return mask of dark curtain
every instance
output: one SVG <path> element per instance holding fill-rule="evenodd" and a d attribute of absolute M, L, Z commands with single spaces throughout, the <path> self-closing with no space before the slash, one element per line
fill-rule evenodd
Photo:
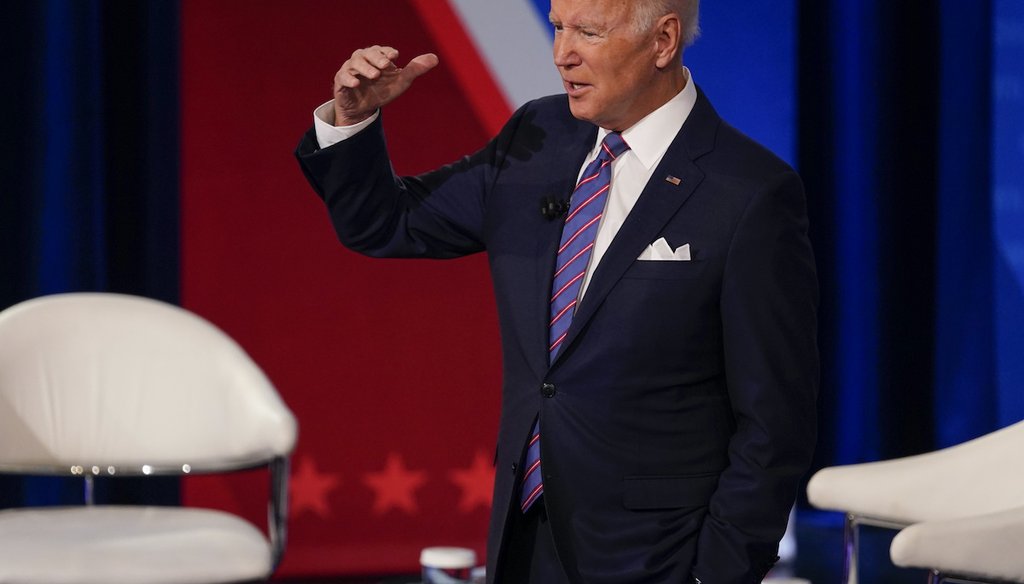
<path fill-rule="evenodd" d="M 170 1 L 51 0 L 32 2 L 6 2 L 0 10 L 0 75 L 6 87 L 0 94 L 0 266 L 0 309 L 39 295 L 75 291 L 107 291 L 136 294 L 176 303 L 178 299 L 178 4 Z M 81 500 L 81 482 L 76 479 L 48 479 L 36 477 L 6 477 L 0 481 L 0 505 L 47 504 Z M 176 503 L 177 481 L 120 479 L 97 483 L 97 499 L 102 501 Z"/>
<path fill-rule="evenodd" d="M 823 363 L 820 434 L 816 466 L 868 461 L 913 454 L 960 442 L 995 429 L 998 419 L 993 334 L 993 227 L 990 189 L 992 9 L 990 0 L 917 2 L 878 0 L 801 0 L 799 7 L 799 166 L 810 196 L 810 211 L 823 293 L 820 334 Z"/>

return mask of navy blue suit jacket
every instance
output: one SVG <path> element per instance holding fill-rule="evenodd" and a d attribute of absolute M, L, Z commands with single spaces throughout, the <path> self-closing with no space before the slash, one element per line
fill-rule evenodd
<path fill-rule="evenodd" d="M 488 573 L 493 576 L 509 512 L 515 513 L 516 470 L 532 423 L 540 415 L 546 508 L 559 557 L 571 581 L 591 583 L 682 582 L 693 573 L 708 584 L 757 583 L 773 563 L 801 477 L 809 465 L 815 441 L 818 362 L 816 342 L 817 285 L 801 180 L 789 166 L 721 120 L 701 91 L 695 107 L 596 269 L 556 361 L 548 366 L 548 302 L 561 222 L 546 219 L 539 210 L 544 197 L 568 198 L 586 154 L 594 146 L 597 128 L 571 116 L 565 95 L 540 99 L 522 106 L 484 150 L 424 176 L 399 178 L 393 175 L 379 120 L 355 137 L 321 150 L 311 129 L 295 152 L 310 183 L 326 203 L 340 240 L 350 248 L 372 256 L 446 258 L 487 251 L 500 319 L 503 354 L 503 393 L 496 461 L 497 469 L 488 550 Z M 663 236 L 673 248 L 690 243 L 692 261 L 637 261 L 645 247 Z"/>

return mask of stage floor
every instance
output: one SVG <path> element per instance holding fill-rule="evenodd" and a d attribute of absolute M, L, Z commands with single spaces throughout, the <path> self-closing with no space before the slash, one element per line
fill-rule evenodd
<path fill-rule="evenodd" d="M 801 578 L 815 584 L 836 584 L 842 579 L 842 519 L 840 514 L 808 511 L 799 514 L 797 521 L 797 558 L 793 566 L 780 566 L 778 572 L 771 575 Z M 889 545 L 896 532 L 872 527 L 861 527 L 861 546 L 860 581 L 875 584 L 923 584 L 927 577 L 926 571 L 904 569 L 893 566 L 889 558 Z M 373 577 L 351 578 L 281 579 L 276 581 L 288 584 L 392 584 L 416 582 L 416 575 L 382 575 Z"/>

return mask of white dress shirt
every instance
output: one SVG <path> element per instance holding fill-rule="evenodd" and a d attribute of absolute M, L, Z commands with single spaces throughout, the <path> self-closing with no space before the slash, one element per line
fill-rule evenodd
<path fill-rule="evenodd" d="M 597 233 L 594 247 L 581 290 L 581 299 L 588 286 L 596 267 L 629 214 L 662 158 L 695 105 L 697 93 L 688 70 L 686 70 L 687 85 L 676 96 L 629 128 L 620 133 L 630 149 L 613 161 L 611 188 Z M 594 147 L 585 160 L 578 175 L 578 181 L 587 165 L 598 156 L 601 143 L 610 130 L 599 128 Z"/>
<path fill-rule="evenodd" d="M 613 162 L 611 189 L 596 237 L 595 244 L 580 295 L 585 293 L 596 267 L 629 214 L 662 158 L 695 105 L 697 94 L 690 72 L 684 67 L 687 84 L 676 96 L 629 128 L 622 132 L 622 137 L 631 148 Z M 379 115 L 379 110 L 366 120 L 350 126 L 333 126 L 333 102 L 329 101 L 314 110 L 314 128 L 320 148 L 325 148 L 352 136 L 371 124 Z M 587 166 L 598 155 L 601 143 L 610 130 L 600 128 L 593 147 L 578 171 L 578 180 Z"/>

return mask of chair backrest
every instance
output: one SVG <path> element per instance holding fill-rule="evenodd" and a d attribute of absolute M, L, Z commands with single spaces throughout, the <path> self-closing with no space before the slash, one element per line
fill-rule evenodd
<path fill-rule="evenodd" d="M 966 442 L 939 450 L 901 458 L 825 468 L 814 475 L 807 486 L 808 498 L 814 506 L 902 524 L 975 516 L 1024 505 L 1024 467 L 1017 462 L 1024 447 L 1024 420 Z"/>
<path fill-rule="evenodd" d="M 43 297 L 17 304 L 0 313 L 0 469 L 15 472 L 100 468 L 102 473 L 148 474 L 185 467 L 194 472 L 254 466 L 288 454 L 294 446 L 297 432 L 295 419 L 262 371 L 232 339 L 207 321 L 183 309 L 151 299 L 107 293 L 77 293 Z"/>

